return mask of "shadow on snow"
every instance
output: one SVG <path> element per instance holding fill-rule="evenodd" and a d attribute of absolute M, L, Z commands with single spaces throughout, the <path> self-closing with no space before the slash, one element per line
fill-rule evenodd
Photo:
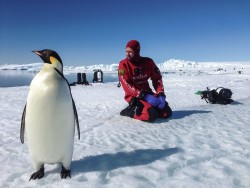
<path fill-rule="evenodd" d="M 189 116 L 195 114 L 200 114 L 205 113 L 203 114 L 210 113 L 213 111 L 198 110 L 180 110 L 178 111 L 173 111 L 173 115 L 172 115 L 171 119 L 181 119 L 187 117 L 185 116 Z"/>
<path fill-rule="evenodd" d="M 137 150 L 130 152 L 120 152 L 113 154 L 105 154 L 94 156 L 88 156 L 76 161 L 72 161 L 72 173 L 81 173 L 85 172 L 102 171 L 110 171 L 118 168 L 125 167 L 133 166 L 144 165 L 151 163 L 161 158 L 169 156 L 183 151 L 182 149 L 178 148 L 169 148 L 165 149 L 151 149 Z"/>

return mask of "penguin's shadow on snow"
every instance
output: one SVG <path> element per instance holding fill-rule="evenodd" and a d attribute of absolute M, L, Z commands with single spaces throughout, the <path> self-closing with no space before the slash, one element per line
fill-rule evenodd
<path fill-rule="evenodd" d="M 88 156 L 76 161 L 72 161 L 71 169 L 74 174 L 87 172 L 100 171 L 109 171 L 123 167 L 135 166 L 148 164 L 160 159 L 183 151 L 182 149 L 178 148 L 168 148 L 166 149 L 151 149 L 137 150 L 130 152 L 120 152 L 113 154 L 105 154 L 94 156 Z"/>

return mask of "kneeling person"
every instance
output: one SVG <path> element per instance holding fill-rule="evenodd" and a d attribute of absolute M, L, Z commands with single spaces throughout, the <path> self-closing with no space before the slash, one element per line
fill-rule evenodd
<path fill-rule="evenodd" d="M 121 84 L 125 92 L 125 99 L 130 105 L 124 109 L 120 113 L 120 115 L 129 117 L 144 121 L 153 122 L 157 118 L 168 118 L 172 116 L 172 111 L 165 99 L 166 98 L 162 81 L 162 77 L 160 71 L 152 59 L 145 57 L 140 57 L 140 46 L 139 42 L 135 40 L 132 40 L 127 43 L 126 48 L 126 58 L 119 63 L 118 73 Z M 150 87 L 148 82 L 148 78 L 152 80 L 152 84 L 156 92 L 155 94 Z"/>

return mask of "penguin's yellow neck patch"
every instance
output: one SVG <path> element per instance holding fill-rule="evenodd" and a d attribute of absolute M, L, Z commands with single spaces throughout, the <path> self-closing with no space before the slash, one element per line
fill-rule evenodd
<path fill-rule="evenodd" d="M 50 57 L 50 61 L 52 64 L 56 64 L 59 63 L 57 59 L 55 57 L 51 56 Z"/>
<path fill-rule="evenodd" d="M 62 63 L 58 61 L 59 60 L 52 56 L 48 57 L 50 58 L 51 65 L 56 68 L 56 69 L 62 73 L 63 73 L 63 70 Z"/>

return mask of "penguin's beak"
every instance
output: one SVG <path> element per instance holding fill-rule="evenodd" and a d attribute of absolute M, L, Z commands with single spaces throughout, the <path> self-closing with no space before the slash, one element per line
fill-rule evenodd
<path fill-rule="evenodd" d="M 45 54 L 43 50 L 39 51 L 35 50 L 31 51 L 33 52 L 39 56 L 43 61 L 45 63 L 51 64 L 50 60 L 48 59 L 46 54 Z"/>
<path fill-rule="evenodd" d="M 41 57 L 42 55 L 40 51 L 33 50 L 32 52 L 36 54 Z"/>

